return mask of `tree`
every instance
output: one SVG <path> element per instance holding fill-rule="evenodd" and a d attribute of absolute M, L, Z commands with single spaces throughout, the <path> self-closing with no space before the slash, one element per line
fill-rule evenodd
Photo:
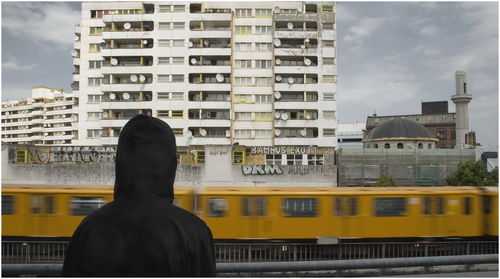
<path fill-rule="evenodd" d="M 460 186 L 498 186 L 498 167 L 492 173 L 488 174 L 481 161 L 466 161 L 459 163 L 457 171 L 452 175 L 446 178 L 449 185 Z"/>
<path fill-rule="evenodd" d="M 381 175 L 373 186 L 380 187 L 387 187 L 396 186 L 394 181 L 392 177 L 388 175 Z"/>

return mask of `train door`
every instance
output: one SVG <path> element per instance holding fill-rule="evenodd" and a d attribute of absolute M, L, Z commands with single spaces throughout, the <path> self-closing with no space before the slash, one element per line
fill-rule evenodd
<path fill-rule="evenodd" d="M 244 230 L 245 232 L 243 238 L 262 238 L 266 230 L 265 225 L 266 217 L 268 213 L 267 206 L 267 198 L 263 197 L 247 196 L 241 198 L 241 218 L 243 222 Z"/>
<path fill-rule="evenodd" d="M 356 237 L 356 234 L 360 233 L 357 226 L 356 218 L 359 214 L 359 199 L 355 197 L 339 197 L 334 199 L 334 215 L 340 217 L 340 231 L 340 237 Z"/>
<path fill-rule="evenodd" d="M 27 231 L 29 236 L 49 236 L 49 223 L 51 223 L 50 219 L 55 217 L 55 196 L 49 195 L 30 195 L 29 198 L 30 210 L 27 224 L 28 228 Z"/>
<path fill-rule="evenodd" d="M 425 230 L 424 235 L 429 236 L 446 236 L 446 227 L 447 227 L 445 223 L 446 219 L 446 200 L 444 196 L 424 196 L 422 204 L 422 214 L 424 221 L 424 226 Z"/>

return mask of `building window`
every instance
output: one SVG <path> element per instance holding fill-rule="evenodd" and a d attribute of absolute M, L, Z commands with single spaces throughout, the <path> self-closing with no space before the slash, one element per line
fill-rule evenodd
<path fill-rule="evenodd" d="M 102 61 L 89 61 L 89 69 L 100 69 L 102 65 Z"/>
<path fill-rule="evenodd" d="M 184 40 L 180 39 L 181 40 L 172 40 L 172 46 L 175 47 L 184 47 Z"/>
<path fill-rule="evenodd" d="M 322 46 L 325 47 L 334 47 L 334 40 L 322 40 Z"/>
<path fill-rule="evenodd" d="M 252 120 L 251 113 L 252 112 L 235 112 L 235 120 L 245 121 L 249 121 Z"/>
<path fill-rule="evenodd" d="M 337 81 L 337 76 L 335 75 L 323 75 L 323 82 L 326 83 L 336 83 Z"/>
<path fill-rule="evenodd" d="M 423 144 L 422 143 L 418 143 L 418 149 L 423 149 Z"/>
<path fill-rule="evenodd" d="M 205 163 L 205 151 L 196 151 L 195 154 L 195 164 L 198 165 L 204 165 Z"/>
<path fill-rule="evenodd" d="M 171 22 L 159 22 L 159 30 L 170 30 L 171 28 Z"/>
<path fill-rule="evenodd" d="M 322 24 L 323 26 L 323 30 L 334 30 L 334 23 L 324 23 Z"/>
<path fill-rule="evenodd" d="M 88 112 L 87 116 L 87 120 L 90 121 L 96 121 L 101 119 L 101 113 L 99 112 Z"/>
<path fill-rule="evenodd" d="M 375 150 L 376 149 L 380 148 L 379 147 L 379 146 L 376 142 L 374 145 Z"/>
<path fill-rule="evenodd" d="M 183 118 L 183 110 L 161 110 L 157 111 L 157 116 L 161 118 Z"/>
<path fill-rule="evenodd" d="M 207 216 L 210 217 L 223 217 L 225 216 L 228 209 L 227 202 L 228 201 L 224 198 L 208 198 L 207 200 L 208 212 Z"/>
<path fill-rule="evenodd" d="M 390 144 L 389 143 L 385 143 L 384 147 L 385 149 L 389 149 L 390 148 Z"/>
<path fill-rule="evenodd" d="M 94 53 L 99 53 L 101 51 L 100 44 L 89 44 L 89 52 Z"/>
<path fill-rule="evenodd" d="M 284 198 L 283 201 L 283 206 L 285 217 L 314 217 L 318 214 L 316 212 L 317 210 L 317 198 Z"/>
<path fill-rule="evenodd" d="M 443 140 L 447 139 L 447 132 L 445 128 L 437 128 L 436 133 L 437 131 L 437 135 L 436 135 L 438 139 Z"/>
<path fill-rule="evenodd" d="M 248 25 L 237 25 L 239 26 L 235 26 L 235 34 L 251 34 L 252 32 L 252 26 Z"/>
<path fill-rule="evenodd" d="M 328 137 L 332 137 L 336 136 L 336 129 L 323 129 L 323 136 Z"/>
<path fill-rule="evenodd" d="M 302 161 L 303 155 L 301 154 L 287 154 L 286 157 L 287 161 L 287 165 L 302 165 Z"/>
<path fill-rule="evenodd" d="M 282 155 L 280 154 L 266 154 L 266 165 L 282 165 Z"/>
<path fill-rule="evenodd" d="M 272 10 L 270 9 L 256 9 L 255 14 L 256 17 L 272 17 Z"/>
<path fill-rule="evenodd" d="M 271 68 L 272 66 L 272 61 L 270 60 L 255 60 L 255 68 L 266 69 Z"/>
<path fill-rule="evenodd" d="M 323 118 L 326 119 L 335 119 L 336 117 L 336 111 L 323 111 Z"/>
<path fill-rule="evenodd" d="M 322 5 L 321 8 L 321 12 L 324 13 L 334 13 L 335 9 L 333 5 Z"/>
<path fill-rule="evenodd" d="M 31 214 L 54 214 L 55 212 L 55 197 L 53 196 L 32 196 L 31 199 Z"/>
<path fill-rule="evenodd" d="M 86 101 L 90 104 L 96 104 L 101 102 L 102 96 L 103 95 L 88 95 L 88 101 Z"/>
<path fill-rule="evenodd" d="M 165 40 L 162 39 L 158 40 L 158 46 L 161 47 L 170 47 L 171 45 L 171 40 Z"/>
<path fill-rule="evenodd" d="M 237 138 L 251 138 L 251 130 L 249 129 L 235 129 L 234 132 L 234 137 Z"/>
<path fill-rule="evenodd" d="M 92 36 L 98 36 L 102 34 L 103 28 L 104 27 L 90 27 L 89 35 Z"/>
<path fill-rule="evenodd" d="M 76 216 L 87 216 L 97 209 L 101 207 L 105 204 L 105 202 L 104 198 L 100 197 L 71 197 L 70 202 L 71 211 L 71 215 Z"/>
<path fill-rule="evenodd" d="M 406 198 L 375 198 L 375 216 L 380 217 L 393 217 L 402 216 L 406 215 Z"/>
<path fill-rule="evenodd" d="M 158 65 L 170 64 L 170 57 L 158 57 Z"/>
<path fill-rule="evenodd" d="M 471 215 L 472 213 L 472 198 L 470 197 L 464 197 L 462 200 L 462 211 L 464 215 Z"/>
<path fill-rule="evenodd" d="M 101 78 L 88 78 L 88 86 L 100 86 L 101 84 Z"/>
<path fill-rule="evenodd" d="M 255 43 L 256 52 L 257 51 L 268 51 L 272 50 L 272 44 L 270 43 L 260 43 L 259 42 Z"/>
<path fill-rule="evenodd" d="M 252 85 L 252 78 L 250 77 L 235 77 L 235 85 L 242 86 L 248 86 Z"/>
<path fill-rule="evenodd" d="M 235 50 L 238 51 L 252 51 L 252 43 L 235 43 Z"/>
<path fill-rule="evenodd" d="M 258 86 L 271 86 L 272 84 L 272 78 L 270 77 L 256 77 L 255 80 L 255 85 Z"/>
<path fill-rule="evenodd" d="M 258 138 L 271 138 L 272 136 L 272 130 L 266 130 L 259 129 L 255 130 L 255 137 Z"/>
<path fill-rule="evenodd" d="M 185 5 L 173 5 L 173 12 L 185 12 Z"/>
<path fill-rule="evenodd" d="M 398 149 L 403 149 L 404 148 L 403 143 L 398 143 L 397 146 Z"/>
<path fill-rule="evenodd" d="M 252 9 L 235 9 L 235 16 L 238 17 L 251 17 L 252 15 Z"/>
<path fill-rule="evenodd" d="M 15 198 L 14 196 L 6 195 L 2 195 L 2 215 L 12 215 L 14 214 L 15 202 Z"/>
<path fill-rule="evenodd" d="M 245 151 L 233 151 L 232 162 L 233 165 L 242 165 L 246 164 L 246 155 Z"/>
<path fill-rule="evenodd" d="M 272 32 L 272 26 L 255 26 L 255 34 L 271 34 Z"/>
<path fill-rule="evenodd" d="M 180 30 L 185 28 L 185 22 L 173 22 L 173 29 L 176 30 Z"/>
<path fill-rule="evenodd" d="M 272 95 L 255 95 L 255 103 L 271 103 L 272 101 Z"/>
<path fill-rule="evenodd" d="M 235 60 L 235 68 L 252 68 L 252 60 Z"/>
<path fill-rule="evenodd" d="M 18 164 L 24 164 L 28 163 L 28 150 L 16 150 L 15 155 L 15 163 Z"/>
<path fill-rule="evenodd" d="M 335 58 L 325 58 L 324 56 L 323 61 L 323 65 L 335 65 Z"/>
<path fill-rule="evenodd" d="M 103 133 L 103 131 L 99 129 L 90 129 L 88 130 L 87 131 L 87 137 L 90 138 L 96 138 L 100 137 Z"/>
<path fill-rule="evenodd" d="M 327 92 L 323 93 L 323 101 L 335 101 L 335 93 L 331 92 Z"/>
<path fill-rule="evenodd" d="M 243 198 L 241 199 L 242 211 L 242 216 L 266 216 L 266 202 L 266 198 L 260 197 L 253 197 L 251 198 Z"/>
<path fill-rule="evenodd" d="M 308 165 L 324 165 L 324 155 L 322 154 L 308 154 L 307 157 L 308 161 Z"/>

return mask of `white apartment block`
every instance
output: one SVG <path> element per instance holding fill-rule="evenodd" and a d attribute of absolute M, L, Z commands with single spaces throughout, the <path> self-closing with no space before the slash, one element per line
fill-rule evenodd
<path fill-rule="evenodd" d="M 252 154 L 265 154 L 256 164 L 279 161 L 279 164 L 316 164 L 315 156 L 291 157 L 266 151 L 282 146 L 307 147 L 334 150 L 337 145 L 336 131 L 337 127 L 336 99 L 337 87 L 335 2 L 236 2 L 91 2 L 82 4 L 82 18 L 75 30 L 73 92 L 80 99 L 78 138 L 73 144 L 85 146 L 117 145 L 119 130 L 136 114 L 147 114 L 164 120 L 173 128 L 180 151 L 197 155 L 192 159 L 198 164 L 203 164 L 205 146 L 227 146 L 234 152 L 259 147 L 270 147 Z M 246 162 L 246 158 L 240 160 L 233 158 L 233 162 Z"/>
<path fill-rule="evenodd" d="M 2 142 L 35 145 L 69 145 L 74 140 L 78 138 L 77 125 L 77 113 L 78 99 L 72 95 L 61 90 L 45 87 L 34 87 L 32 90 L 32 98 L 3 102 L 1 115 L 2 127 Z"/>

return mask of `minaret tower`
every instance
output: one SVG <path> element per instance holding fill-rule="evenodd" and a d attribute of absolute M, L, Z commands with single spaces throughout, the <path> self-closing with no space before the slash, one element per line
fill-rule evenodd
<path fill-rule="evenodd" d="M 451 97 L 451 100 L 455 103 L 456 107 L 456 144 L 455 148 L 460 148 L 460 149 L 468 147 L 468 145 L 466 142 L 466 136 L 469 131 L 469 125 L 468 104 L 472 98 L 471 94 L 467 94 L 466 77 L 465 71 L 455 71 L 456 83 L 456 94 Z"/>

